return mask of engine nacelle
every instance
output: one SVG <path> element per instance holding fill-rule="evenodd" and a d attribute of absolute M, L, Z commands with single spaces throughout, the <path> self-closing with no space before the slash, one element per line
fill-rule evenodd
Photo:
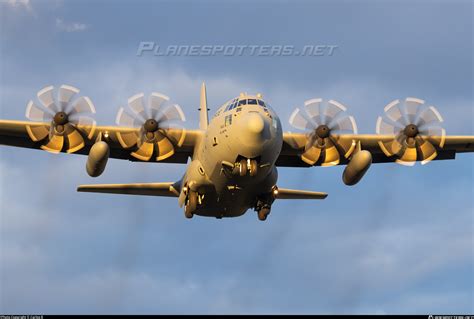
<path fill-rule="evenodd" d="M 110 152 L 109 147 L 107 143 L 102 141 L 97 142 L 91 147 L 86 165 L 86 169 L 88 174 L 92 177 L 96 177 L 100 176 L 103 172 L 106 166 L 109 156 Z"/>
<path fill-rule="evenodd" d="M 372 156 L 370 152 L 365 150 L 361 150 L 354 154 L 352 158 L 346 167 L 343 173 L 343 182 L 347 185 L 354 185 L 359 182 L 369 168 L 372 162 Z"/>

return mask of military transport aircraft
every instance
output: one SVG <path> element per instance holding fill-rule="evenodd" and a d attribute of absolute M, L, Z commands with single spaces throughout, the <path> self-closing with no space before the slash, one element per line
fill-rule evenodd
<path fill-rule="evenodd" d="M 102 174 L 109 158 L 139 161 L 188 164 L 183 177 L 177 182 L 160 183 L 80 185 L 77 190 L 83 192 L 126 194 L 177 197 L 187 219 L 196 215 L 220 218 L 241 216 L 252 207 L 260 220 L 266 220 L 275 199 L 324 199 L 328 194 L 320 192 L 286 189 L 277 186 L 277 166 L 300 167 L 346 165 L 342 178 L 345 184 L 353 185 L 360 181 L 372 163 L 395 162 L 405 165 L 413 165 L 418 161 L 424 164 L 432 160 L 454 159 L 457 152 L 474 152 L 474 136 L 447 136 L 442 126 L 443 119 L 437 110 L 421 99 L 411 98 L 393 101 L 386 106 L 384 115 L 377 119 L 375 135 L 360 135 L 353 117 L 348 115 L 346 107 L 334 100 L 311 99 L 293 112 L 288 122 L 300 132 L 284 133 L 279 117 L 260 94 L 252 95 L 243 93 L 223 104 L 209 122 L 205 83 L 201 86 L 199 130 L 184 129 L 185 116 L 178 104 L 172 104 L 167 96 L 156 92 L 148 96 L 139 93 L 128 100 L 128 108 L 120 108 L 116 118 L 117 126 L 98 126 L 90 116 L 96 110 L 89 97 L 78 97 L 79 89 L 64 84 L 57 90 L 50 85 L 37 93 L 38 103 L 31 101 L 27 104 L 26 117 L 31 121 L 18 121 L 0 120 L 0 144 L 44 150 L 56 153 L 63 152 L 87 155 L 86 171 L 92 178 Z"/>

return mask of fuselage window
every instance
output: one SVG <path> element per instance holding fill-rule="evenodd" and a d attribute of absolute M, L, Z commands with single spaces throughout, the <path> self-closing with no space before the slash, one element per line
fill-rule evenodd
<path fill-rule="evenodd" d="M 257 100 L 255 99 L 248 99 L 248 103 L 246 104 L 253 105 L 257 105 Z"/>

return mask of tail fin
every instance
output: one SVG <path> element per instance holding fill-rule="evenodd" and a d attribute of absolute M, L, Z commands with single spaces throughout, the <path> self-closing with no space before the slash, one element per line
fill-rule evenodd
<path fill-rule="evenodd" d="M 199 107 L 200 113 L 200 120 L 199 125 L 200 129 L 205 130 L 207 129 L 208 125 L 208 113 L 207 102 L 206 87 L 204 82 L 203 82 L 201 87 L 200 98 L 200 109 Z"/>

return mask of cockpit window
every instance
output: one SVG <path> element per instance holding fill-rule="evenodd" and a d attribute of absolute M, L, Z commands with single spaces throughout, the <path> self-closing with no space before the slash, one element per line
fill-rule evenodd
<path fill-rule="evenodd" d="M 247 104 L 252 105 L 257 105 L 257 100 L 255 99 L 248 99 L 248 100 Z"/>
<path fill-rule="evenodd" d="M 245 99 L 243 99 L 239 101 L 238 106 L 241 106 L 247 104 L 246 102 L 248 101 Z"/>
<path fill-rule="evenodd" d="M 265 107 L 265 104 L 263 100 L 257 100 L 258 104 L 259 105 Z"/>

